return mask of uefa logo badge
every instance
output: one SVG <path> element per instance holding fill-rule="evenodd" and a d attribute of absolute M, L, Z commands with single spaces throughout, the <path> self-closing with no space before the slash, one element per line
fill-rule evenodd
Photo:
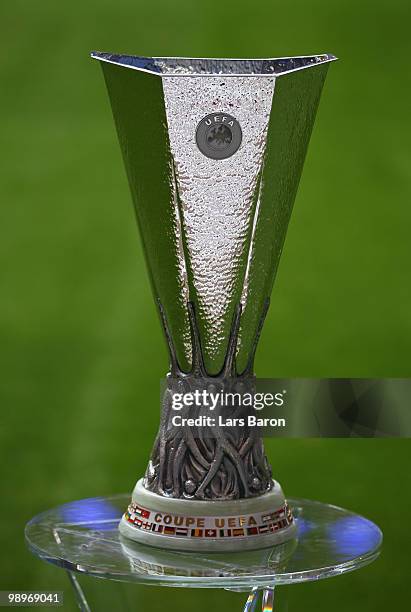
<path fill-rule="evenodd" d="M 196 132 L 196 142 L 199 149 L 203 154 L 209 158 L 217 160 L 225 159 L 233 155 L 237 151 L 241 144 L 242 138 L 242 133 L 241 128 L 238 122 L 233 116 L 223 113 L 213 113 L 206 116 L 199 122 Z"/>

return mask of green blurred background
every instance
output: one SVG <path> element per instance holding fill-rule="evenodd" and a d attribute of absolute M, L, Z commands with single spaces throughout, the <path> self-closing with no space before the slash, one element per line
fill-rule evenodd
<path fill-rule="evenodd" d="M 64 573 L 35 559 L 24 549 L 23 525 L 34 514 L 64 501 L 130 490 L 145 466 L 158 423 L 159 379 L 167 369 L 167 355 L 150 292 L 127 185 L 100 66 L 87 57 L 90 49 L 151 55 L 259 57 L 332 52 L 342 59 L 330 67 L 256 363 L 259 377 L 332 376 L 406 377 L 411 375 L 410 194 L 410 94 L 409 81 L 411 4 L 397 0 L 327 2 L 323 0 L 280 2 L 158 0 L 154 3 L 118 0 L 56 2 L 13 0 L 0 6 L 1 50 L 1 242 L 0 362 L 1 372 L 1 589 L 65 589 L 67 611 L 76 608 Z M 385 532 L 383 556 L 374 565 L 350 575 L 314 584 L 283 587 L 280 592 L 286 610 L 382 611 L 393 605 L 406 609 L 409 599 L 410 444 L 405 440 L 269 440 L 266 446 L 275 474 L 290 496 L 310 497 L 348 507 L 376 521 Z M 239 610 L 245 598 L 242 594 L 134 587 L 128 596 L 141 611 L 163 605 L 169 610 Z M 88 580 L 100 597 L 97 610 L 120 610 L 122 604 L 104 583 Z"/>

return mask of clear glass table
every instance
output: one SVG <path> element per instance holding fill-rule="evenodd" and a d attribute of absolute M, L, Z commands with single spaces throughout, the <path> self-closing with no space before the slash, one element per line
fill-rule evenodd
<path fill-rule="evenodd" d="M 340 575 L 363 567 L 378 557 L 382 542 L 382 533 L 376 525 L 364 517 L 335 506 L 303 499 L 289 499 L 298 527 L 298 538 L 272 548 L 236 553 L 194 553 L 169 551 L 140 544 L 124 539 L 118 532 L 117 526 L 130 498 L 129 493 L 115 496 L 84 499 L 59 506 L 34 517 L 26 526 L 25 535 L 29 549 L 38 557 L 67 571 L 81 611 L 89 611 L 90 606 L 77 578 L 79 573 L 109 580 L 132 582 L 149 585 L 195 588 L 217 588 L 251 592 L 244 607 L 247 612 L 256 611 L 261 595 L 263 611 L 273 610 L 274 588 L 279 585 L 316 580 Z"/>

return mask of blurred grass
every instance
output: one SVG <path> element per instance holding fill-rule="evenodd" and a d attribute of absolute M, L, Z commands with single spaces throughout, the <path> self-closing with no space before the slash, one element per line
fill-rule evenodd
<path fill-rule="evenodd" d="M 23 526 L 33 514 L 67 500 L 129 490 L 144 469 L 158 422 L 158 381 L 167 368 L 166 353 L 148 285 L 120 154 L 99 66 L 87 57 L 92 49 L 151 55 L 224 56 L 277 56 L 331 51 L 342 59 L 330 68 L 274 292 L 271 310 L 260 345 L 256 367 L 259 376 L 409 376 L 411 344 L 410 225 L 410 90 L 408 86 L 411 6 L 398 0 L 294 3 L 203 0 L 147 3 L 115 0 L 28 3 L 18 0 L 0 6 L 2 52 L 0 56 L 2 177 L 0 182 L 1 276 L 0 326 L 2 493 L 1 516 L 1 589 L 66 589 L 68 609 L 74 609 L 65 574 L 36 560 L 24 549 Z M 357 573 L 321 583 L 282 589 L 291 609 L 381 611 L 392 605 L 406 606 L 409 598 L 408 566 L 410 487 L 410 444 L 404 440 L 268 440 L 267 447 L 275 473 L 290 496 L 312 497 L 349 507 L 377 521 L 385 533 L 384 554 L 377 563 Z M 243 594 L 134 588 L 136 603 L 146 610 L 166 597 L 169 610 L 241 609 Z M 97 609 L 116 609 L 107 603 Z"/>

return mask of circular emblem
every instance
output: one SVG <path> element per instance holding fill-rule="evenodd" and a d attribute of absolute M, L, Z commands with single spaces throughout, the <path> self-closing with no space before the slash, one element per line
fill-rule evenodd
<path fill-rule="evenodd" d="M 241 128 L 238 122 L 233 116 L 223 113 L 212 113 L 203 118 L 198 124 L 196 132 L 196 138 L 197 146 L 204 155 L 212 159 L 224 159 L 233 155 L 239 149 L 242 139 L 242 133 Z"/>

